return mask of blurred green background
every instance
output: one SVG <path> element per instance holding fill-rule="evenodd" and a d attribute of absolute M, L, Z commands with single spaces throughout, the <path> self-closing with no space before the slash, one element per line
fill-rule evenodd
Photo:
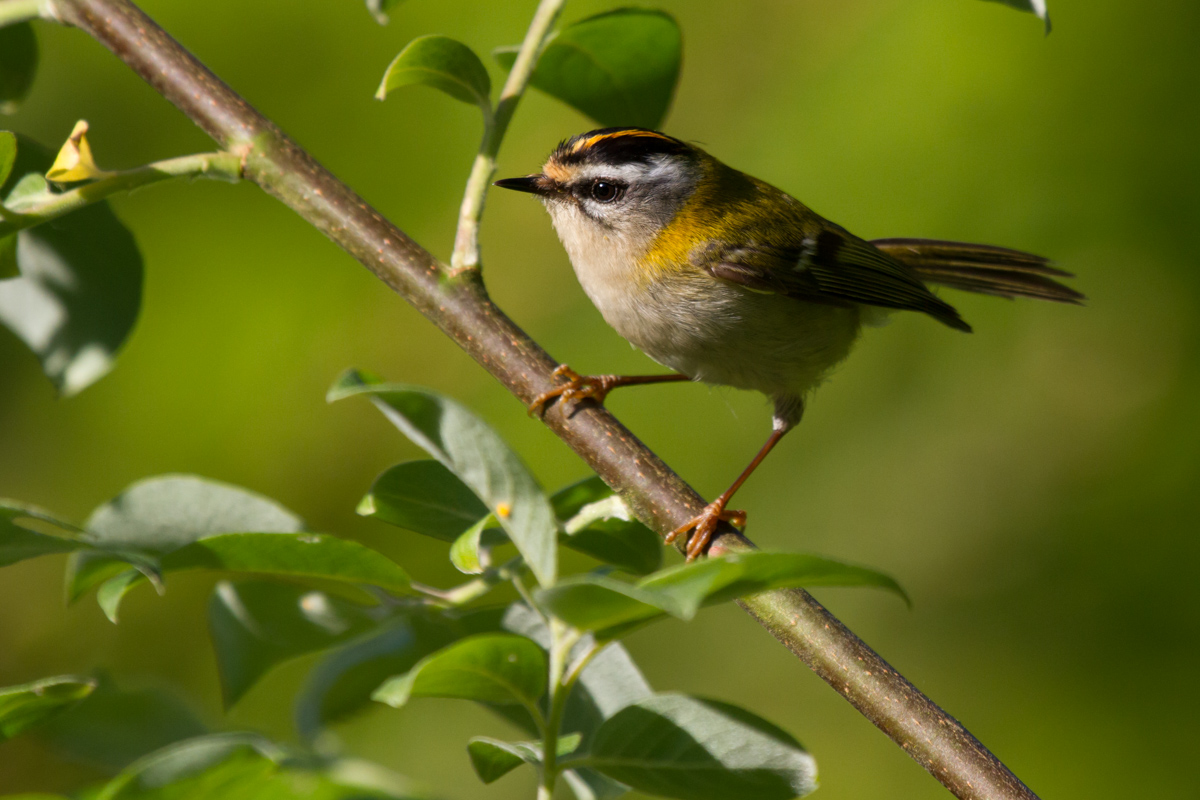
<path fill-rule="evenodd" d="M 1200 9 L 1194 1 L 1054 0 L 1051 37 L 1032 16 L 974 0 L 660 1 L 682 24 L 686 62 L 666 129 L 779 186 L 863 237 L 922 236 L 991 242 L 1047 254 L 1075 273 L 1090 305 L 1076 308 L 945 293 L 977 330 L 968 337 L 915 314 L 865 334 L 854 355 L 817 394 L 803 423 L 737 498 L 751 512 L 749 534 L 760 546 L 817 552 L 890 571 L 914 596 L 914 610 L 878 591 L 824 590 L 817 595 L 896 667 L 959 719 L 1044 798 L 1193 797 L 1200 694 L 1193 680 L 1200 649 L 1200 421 L 1200 278 L 1195 255 L 1200 218 Z M 443 545 L 355 517 L 353 507 L 378 471 L 419 454 L 364 403 L 324 404 L 324 389 L 345 366 L 359 366 L 460 397 L 501 430 L 551 489 L 587 474 L 583 464 L 481 370 L 355 262 L 254 186 L 199 183 L 155 187 L 114 201 L 147 257 L 144 312 L 113 373 L 77 397 L 61 401 L 16 338 L 0 334 L 0 492 L 78 519 L 136 479 L 166 472 L 200 473 L 274 496 L 320 529 L 360 538 L 401 560 L 421 581 L 454 582 Z M 387 62 L 414 35 L 443 32 L 483 51 L 520 40 L 535 2 L 410 1 L 380 28 L 355 0 L 323 3 L 145 0 L 144 8 L 240 92 L 433 253 L 448 258 L 458 200 L 480 132 L 478 111 L 423 88 L 370 99 Z M 43 558 L 0 572 L 0 685 L 105 667 L 126 687 L 164 686 L 187 698 L 207 723 L 292 736 L 287 701 L 311 660 L 282 668 L 224 716 L 203 619 L 211 576 L 173 576 L 165 598 L 142 590 L 126 601 L 120 626 L 109 625 L 91 599 L 63 608 L 60 558 Z M 732 605 L 640 632 L 627 642 L 655 687 L 704 693 L 743 704 L 795 733 L 819 759 L 823 799 L 948 797 L 932 779 Z M 55 146 L 86 117 L 100 165 L 121 168 L 212 146 L 189 122 L 83 33 L 39 25 L 43 62 L 32 96 L 5 125 Z M 486 281 L 499 304 L 557 357 L 589 371 L 644 371 L 653 366 L 606 326 L 579 288 L 543 211 L 526 196 L 493 194 L 483 233 Z M 616 393 L 609 406 L 675 468 L 710 497 L 726 486 L 767 434 L 769 409 L 761 397 L 730 390 L 669 386 Z M 454 701 L 423 700 L 401 713 L 380 707 L 335 730 L 343 747 L 425 781 L 451 798 L 532 796 L 528 773 L 484 789 L 471 773 L 463 744 L 470 734 L 511 735 L 503 722 Z M 572 110 L 535 93 L 522 104 L 501 157 L 501 177 L 532 171 L 560 138 L 595 126 Z M 96 775 L 28 737 L 0 746 L 0 789 L 70 789 Z M 575 0 L 566 21 L 612 7 L 612 1 Z"/>

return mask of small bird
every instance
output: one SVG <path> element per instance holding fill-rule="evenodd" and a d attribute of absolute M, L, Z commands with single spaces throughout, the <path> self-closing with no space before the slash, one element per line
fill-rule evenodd
<path fill-rule="evenodd" d="M 763 392 L 774 404 L 772 435 L 733 484 L 698 516 L 666 536 L 667 543 L 686 533 L 688 561 L 705 553 L 720 520 L 744 527 L 746 512 L 727 509 L 729 501 L 779 440 L 800 421 L 807 396 L 849 352 L 862 327 L 894 309 L 920 311 L 958 331 L 972 331 L 956 310 L 928 289 L 927 283 L 1009 298 L 1023 296 L 1069 303 L 1082 303 L 1083 296 L 1053 279 L 1072 275 L 1049 266 L 1046 258 L 1000 247 L 923 239 L 863 240 L 825 219 L 783 191 L 729 167 L 699 148 L 659 132 L 640 128 L 604 128 L 569 138 L 558 145 L 538 174 L 496 181 L 495 186 L 534 194 L 545 204 L 582 287 L 606 320 L 623 337 L 675 374 L 631 376 L 605 375 L 582 376 L 562 364 L 554 373 L 566 382 L 534 400 L 532 414 L 556 397 L 569 408 L 589 397 L 599 404 L 617 386 L 689 380 Z"/>

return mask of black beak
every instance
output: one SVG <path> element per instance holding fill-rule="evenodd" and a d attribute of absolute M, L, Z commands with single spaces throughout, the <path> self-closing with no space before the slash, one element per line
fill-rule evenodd
<path fill-rule="evenodd" d="M 541 195 L 547 194 L 546 186 L 547 180 L 543 174 L 537 174 L 523 177 L 504 179 L 495 181 L 493 185 L 497 187 L 523 192 Z"/>

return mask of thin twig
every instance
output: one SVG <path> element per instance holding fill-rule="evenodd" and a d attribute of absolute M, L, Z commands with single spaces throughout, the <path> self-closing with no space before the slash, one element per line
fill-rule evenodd
<path fill-rule="evenodd" d="M 523 406 L 553 386 L 555 361 L 491 302 L 476 271 L 467 271 L 460 280 L 444 280 L 442 267 L 430 254 L 384 218 L 210 72 L 128 0 L 52 0 L 60 18 L 92 35 L 228 150 L 244 155 L 244 178 L 256 182 L 347 251 L 420 311 L 510 390 Z M 743 601 L 743 606 L 798 656 L 892 738 L 953 793 L 964 800 L 1036 800 L 1036 796 L 952 718 L 908 683 L 806 592 L 793 590 L 771 592 Z M 543 415 L 547 426 L 577 452 L 600 477 L 624 497 L 636 517 L 663 534 L 693 518 L 706 506 L 704 500 L 603 408 L 581 407 L 567 418 L 556 404 Z M 714 546 L 727 551 L 750 546 L 727 525 Z"/>

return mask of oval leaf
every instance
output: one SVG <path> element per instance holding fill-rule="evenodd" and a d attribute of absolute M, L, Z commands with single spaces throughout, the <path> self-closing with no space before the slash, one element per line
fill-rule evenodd
<path fill-rule="evenodd" d="M 599 476 L 594 475 L 562 488 L 553 494 L 550 499 L 556 515 L 564 523 L 574 517 L 586 506 L 613 495 L 613 490 L 605 484 Z"/>
<path fill-rule="evenodd" d="M 45 373 L 64 396 L 77 393 L 111 370 L 117 353 L 134 327 L 141 303 L 143 261 L 132 234 L 114 215 L 106 202 L 97 202 L 48 224 L 17 232 L 16 259 L 21 276 L 0 281 L 0 320 L 38 356 Z M 4 204 L 12 206 L 17 194 L 45 189 L 41 175 L 50 165 L 49 155 L 32 142 L 21 137 L 16 163 L 10 175 Z"/>
<path fill-rule="evenodd" d="M 161 568 L 163 573 L 197 569 L 205 569 L 289 577 L 311 578 L 351 584 L 374 586 L 395 593 L 409 592 L 410 578 L 399 565 L 379 553 L 356 542 L 322 534 L 232 533 L 206 537 L 162 557 Z M 98 598 L 107 616 L 116 623 L 119 603 L 128 592 L 146 580 L 140 572 L 129 570 L 106 581 L 101 587 Z"/>
<path fill-rule="evenodd" d="M 69 676 L 44 679 L 23 685 L 0 688 L 0 742 L 12 737 L 25 730 L 44 721 L 74 705 L 89 695 L 95 688 L 96 684 L 94 680 Z"/>
<path fill-rule="evenodd" d="M 375 96 L 382 101 L 393 90 L 402 86 L 421 85 L 434 87 L 461 101 L 479 106 L 490 116 L 490 79 L 486 69 L 476 54 L 469 47 L 449 37 L 432 35 L 415 38 L 396 56 L 387 69 Z"/>
<path fill-rule="evenodd" d="M 383 684 L 373 695 L 373 699 L 398 708 L 404 705 L 412 697 L 444 697 L 466 699 L 493 704 L 521 704 L 537 716 L 538 702 L 547 688 L 547 666 L 545 654 L 539 646 L 525 637 L 508 634 L 481 634 L 460 641 L 425 658 L 404 675 L 394 677 Z"/>
<path fill-rule="evenodd" d="M 679 76 L 683 41 L 678 25 L 670 14 L 659 10 L 627 8 L 598 14 L 565 27 L 552 38 L 543 51 L 531 79 L 532 85 L 584 113 L 605 126 L 634 126 L 657 128 L 665 117 Z M 514 64 L 516 51 L 506 48 L 495 52 L 498 62 L 508 70 Z"/>
<path fill-rule="evenodd" d="M 7 131 L 0 131 L 0 186 L 3 186 L 7 180 L 15 162 L 17 151 L 17 140 L 15 134 Z"/>
<path fill-rule="evenodd" d="M 577 531 L 563 537 L 560 542 L 574 550 L 585 554 L 630 573 L 645 574 L 653 572 L 661 566 L 663 546 L 656 534 L 638 521 L 610 518 L 596 521 Z"/>
<path fill-rule="evenodd" d="M 437 460 L 421 460 L 402 463 L 390 468 L 379 476 L 357 508 L 359 514 L 445 541 L 452 542 L 490 512 L 468 487 Z"/>
<path fill-rule="evenodd" d="M 38 58 L 37 41 L 32 25 L 28 22 L 0 28 L 0 113 L 13 114 L 32 86 Z"/>
<path fill-rule="evenodd" d="M 227 708 L 235 703 L 264 675 L 278 664 L 304 654 L 329 648 L 367 631 L 375 624 L 365 607 L 327 594 L 291 584 L 246 581 L 236 582 L 221 581 L 214 590 L 209 603 L 209 628 L 215 651 L 224 702 Z"/>
<path fill-rule="evenodd" d="M 454 567 L 465 574 L 480 574 L 484 572 L 490 560 L 489 549 L 509 541 L 507 536 L 499 528 L 494 516 L 489 514 L 472 526 L 455 540 L 450 550 L 450 560 Z"/>
<path fill-rule="evenodd" d="M 380 411 L 411 440 L 444 465 L 476 494 L 495 515 L 542 586 L 553 585 L 556 574 L 557 523 L 552 506 L 526 467 L 494 430 L 460 403 L 425 388 L 371 382 L 361 373 L 351 370 L 341 377 L 329 391 L 329 401 L 360 394 L 368 396 Z"/>
<path fill-rule="evenodd" d="M 51 554 L 69 552 L 92 545 L 73 536 L 77 531 L 74 527 L 53 517 L 40 509 L 7 500 L 0 500 L 0 568 L 26 559 Z M 52 535 L 43 531 L 60 532 L 65 535 Z"/>
<path fill-rule="evenodd" d="M 475 737 L 468 742 L 468 753 L 476 773 L 485 784 L 490 784 L 522 764 L 540 764 L 542 760 L 541 742 L 509 742 L 486 737 Z M 579 734 L 572 734 L 558 738 L 556 752 L 559 757 L 570 755 L 578 748 L 581 738 Z"/>
<path fill-rule="evenodd" d="M 273 500 L 239 487 L 191 475 L 165 475 L 137 481 L 112 500 L 97 508 L 84 526 L 98 544 L 117 550 L 136 552 L 156 558 L 209 535 L 247 531 L 274 533 L 292 533 L 304 530 L 303 520 Z M 128 567 L 127 559 L 108 553 L 78 553 L 69 562 L 66 584 L 68 600 L 72 602 L 89 589 L 125 571 Z"/>
<path fill-rule="evenodd" d="M 810 794 L 816 787 L 816 763 L 797 741 L 781 729 L 747 711 L 728 704 L 676 694 L 660 694 L 627 707 L 604 723 L 592 741 L 590 756 L 583 762 L 601 773 L 648 794 L 685 800 L 723 800 L 734 797 L 750 800 L 785 800 Z"/>

